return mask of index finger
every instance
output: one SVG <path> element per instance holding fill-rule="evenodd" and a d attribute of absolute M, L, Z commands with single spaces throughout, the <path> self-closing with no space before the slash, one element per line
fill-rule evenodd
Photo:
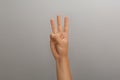
<path fill-rule="evenodd" d="M 50 21 L 52 30 L 53 33 L 56 33 L 56 29 L 53 17 Z"/>

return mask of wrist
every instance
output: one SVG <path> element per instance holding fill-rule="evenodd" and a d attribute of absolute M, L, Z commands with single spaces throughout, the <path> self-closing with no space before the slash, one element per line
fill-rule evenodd
<path fill-rule="evenodd" d="M 57 65 L 58 64 L 67 62 L 69 60 L 68 57 L 69 56 L 63 56 L 65 57 L 61 57 L 57 59 L 56 60 Z"/>

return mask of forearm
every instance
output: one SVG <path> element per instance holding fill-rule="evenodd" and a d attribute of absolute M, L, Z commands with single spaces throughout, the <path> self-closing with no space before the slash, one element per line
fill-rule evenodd
<path fill-rule="evenodd" d="M 62 58 L 57 61 L 56 62 L 56 66 L 57 76 L 57 80 L 72 80 L 72 78 L 70 70 L 69 61 L 68 57 L 63 57 L 65 58 Z"/>

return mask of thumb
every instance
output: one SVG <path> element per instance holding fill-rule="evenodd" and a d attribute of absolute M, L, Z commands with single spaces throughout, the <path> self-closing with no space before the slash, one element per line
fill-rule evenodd
<path fill-rule="evenodd" d="M 56 41 L 54 42 L 61 43 L 61 41 L 59 35 L 60 34 L 55 33 L 57 34 L 51 33 L 50 36 L 51 40 L 52 39 Z"/>

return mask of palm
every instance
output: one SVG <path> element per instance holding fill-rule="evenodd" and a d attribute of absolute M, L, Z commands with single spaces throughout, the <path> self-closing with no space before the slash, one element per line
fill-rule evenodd
<path fill-rule="evenodd" d="M 60 38 L 60 42 L 66 42 L 68 40 L 68 36 L 66 32 L 59 32 L 61 33 L 57 33 L 58 37 Z"/>

